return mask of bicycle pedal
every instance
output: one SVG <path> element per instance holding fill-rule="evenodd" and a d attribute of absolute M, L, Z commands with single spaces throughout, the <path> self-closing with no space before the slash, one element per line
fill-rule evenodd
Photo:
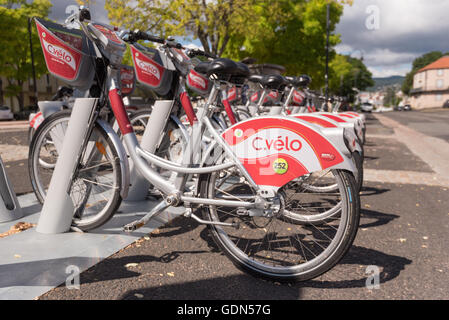
<path fill-rule="evenodd" d="M 142 222 L 138 220 L 128 224 L 123 227 L 123 231 L 129 233 L 134 231 L 142 227 L 145 223 Z"/>

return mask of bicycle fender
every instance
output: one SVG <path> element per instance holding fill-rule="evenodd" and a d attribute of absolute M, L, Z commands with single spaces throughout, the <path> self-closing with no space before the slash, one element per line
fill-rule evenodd
<path fill-rule="evenodd" d="M 342 152 L 326 137 L 318 126 L 291 117 L 279 116 L 271 116 L 248 119 L 229 128 L 221 136 L 235 154 L 256 184 L 263 186 L 278 188 L 295 179 L 306 174 L 327 169 L 342 169 L 357 172 L 351 160 Z"/>
<path fill-rule="evenodd" d="M 363 142 L 363 125 L 361 120 L 357 118 L 348 118 L 341 114 L 328 113 L 324 112 L 320 112 L 316 114 L 319 116 L 325 117 L 336 122 L 341 126 L 347 128 L 349 128 L 353 130 L 360 141 Z"/>
<path fill-rule="evenodd" d="M 361 147 L 358 141 L 355 133 L 355 129 L 353 125 L 349 123 L 339 123 L 331 119 L 324 116 L 317 114 L 314 113 L 310 114 L 300 114 L 292 115 L 292 117 L 311 123 L 315 124 L 323 128 L 321 132 L 337 146 L 338 150 L 342 151 L 348 156 L 350 156 L 351 152 L 357 151 L 357 152 L 361 153 Z M 349 147 L 349 151 L 344 142 L 343 132 L 342 128 L 347 128 L 346 133 L 346 138 L 348 139 Z"/>
<path fill-rule="evenodd" d="M 44 118 L 42 114 L 42 112 L 37 112 L 39 113 L 35 114 L 34 115 L 29 122 L 30 127 L 36 130 L 41 125 L 44 120 Z"/>
<path fill-rule="evenodd" d="M 121 169 L 121 189 L 120 194 L 122 199 L 126 199 L 129 190 L 130 182 L 130 174 L 129 176 L 130 168 L 128 158 L 125 148 L 117 134 L 109 124 L 105 120 L 98 119 L 97 122 L 107 134 L 115 148 L 117 152 L 119 158 L 119 162 Z"/>

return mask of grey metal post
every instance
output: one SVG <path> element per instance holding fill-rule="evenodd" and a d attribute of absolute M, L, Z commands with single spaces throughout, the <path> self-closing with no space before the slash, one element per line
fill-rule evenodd
<path fill-rule="evenodd" d="M 22 217 L 23 213 L 12 186 L 7 176 L 5 168 L 0 156 L 0 223 L 18 219 Z"/>
<path fill-rule="evenodd" d="M 42 233 L 51 234 L 67 232 L 70 228 L 75 208 L 72 200 L 68 192 L 69 186 L 71 182 L 73 173 L 77 165 L 77 157 L 81 150 L 85 136 L 87 135 L 89 119 L 92 115 L 93 111 L 98 99 L 92 98 L 83 98 L 75 100 L 71 115 L 64 138 L 63 143 L 50 183 L 38 223 L 36 231 Z"/>
<path fill-rule="evenodd" d="M 153 153 L 160 143 L 162 138 L 163 138 L 164 128 L 170 115 L 174 100 L 157 100 L 152 109 L 151 115 L 144 132 L 140 145 L 143 150 Z M 135 165 L 130 160 L 130 183 L 131 185 L 126 200 L 131 201 L 140 201 L 145 199 L 148 193 L 148 191 L 151 185 L 138 171 Z"/>

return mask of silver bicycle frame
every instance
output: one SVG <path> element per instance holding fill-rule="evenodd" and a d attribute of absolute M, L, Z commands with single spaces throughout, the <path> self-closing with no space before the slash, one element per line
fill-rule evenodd
<path fill-rule="evenodd" d="M 239 201 L 221 200 L 193 197 L 184 195 L 185 186 L 189 175 L 211 173 L 236 166 L 241 172 L 253 188 L 258 191 L 259 187 L 254 181 L 231 149 L 226 143 L 219 133 L 214 127 L 209 118 L 215 108 L 214 103 L 216 100 L 219 90 L 218 86 L 216 83 L 212 89 L 207 102 L 203 108 L 199 108 L 197 115 L 198 121 L 193 124 L 192 131 L 183 159 L 183 164 L 176 163 L 160 157 L 150 152 L 143 150 L 138 141 L 134 132 L 128 133 L 123 135 L 123 141 L 135 166 L 138 170 L 147 180 L 168 197 L 177 201 L 185 201 L 191 203 L 221 205 L 235 207 L 255 207 L 258 205 L 251 202 Z M 206 128 L 207 129 L 226 156 L 227 162 L 215 165 L 199 167 L 192 166 L 196 159 L 194 158 L 201 152 L 201 138 Z M 167 180 L 151 167 L 151 165 L 176 172 L 177 176 L 174 182 L 170 179 Z M 151 132 L 156 135 L 162 134 L 162 132 Z"/>

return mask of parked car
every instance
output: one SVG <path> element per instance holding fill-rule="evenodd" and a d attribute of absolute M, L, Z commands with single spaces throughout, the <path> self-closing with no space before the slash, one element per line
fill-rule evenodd
<path fill-rule="evenodd" d="M 395 111 L 404 111 L 404 106 L 400 105 L 396 106 L 394 108 Z"/>
<path fill-rule="evenodd" d="M 12 120 L 14 119 L 14 115 L 11 111 L 11 109 L 7 106 L 0 106 L 0 120 Z"/>
<path fill-rule="evenodd" d="M 412 110 L 411 105 L 407 104 L 403 106 L 403 110 L 406 111 L 411 111 Z"/>
<path fill-rule="evenodd" d="M 361 104 L 361 111 L 364 112 L 372 112 L 373 110 L 373 105 L 370 103 L 366 102 Z"/>
<path fill-rule="evenodd" d="M 449 100 L 446 100 L 444 104 L 443 103 L 443 108 L 449 108 Z"/>

